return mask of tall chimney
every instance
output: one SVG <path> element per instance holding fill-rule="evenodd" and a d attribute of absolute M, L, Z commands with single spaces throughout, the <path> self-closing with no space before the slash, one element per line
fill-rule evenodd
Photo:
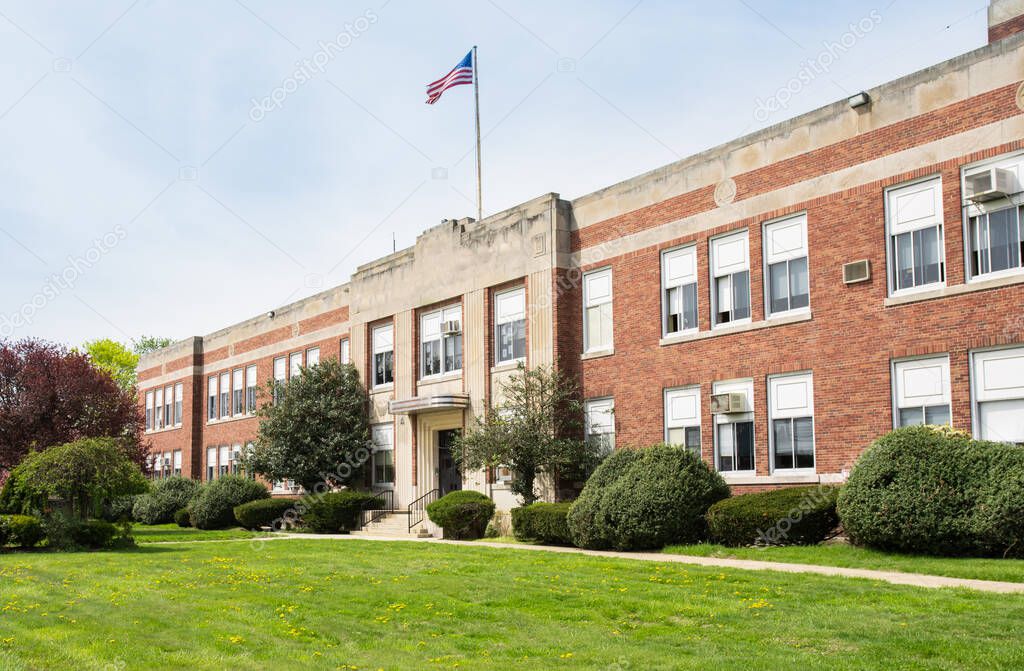
<path fill-rule="evenodd" d="M 988 10 L 988 26 L 989 44 L 1024 31 L 1024 0 L 991 0 Z"/>

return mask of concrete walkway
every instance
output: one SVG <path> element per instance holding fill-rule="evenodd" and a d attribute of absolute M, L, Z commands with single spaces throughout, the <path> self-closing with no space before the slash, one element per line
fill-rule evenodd
<path fill-rule="evenodd" d="M 963 588 L 981 591 L 1008 594 L 1019 593 L 1024 595 L 1024 583 L 1018 583 L 949 577 L 904 572 L 753 560 L 733 559 L 644 552 L 597 551 L 568 547 L 486 542 L 482 541 L 452 541 L 436 539 L 423 539 L 371 537 L 356 537 L 340 535 L 283 534 L 261 539 L 268 540 L 305 539 L 421 542 L 516 551 L 534 551 L 664 563 L 676 563 L 718 568 L 824 575 L 875 580 L 893 584 L 929 588 Z"/>

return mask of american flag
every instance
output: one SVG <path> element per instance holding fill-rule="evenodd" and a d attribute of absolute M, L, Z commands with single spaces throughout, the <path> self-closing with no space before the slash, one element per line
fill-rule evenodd
<path fill-rule="evenodd" d="M 443 77 L 427 85 L 427 104 L 434 104 L 441 96 L 445 91 L 452 87 L 460 85 L 473 83 L 474 69 L 472 51 L 470 51 L 452 70 Z"/>

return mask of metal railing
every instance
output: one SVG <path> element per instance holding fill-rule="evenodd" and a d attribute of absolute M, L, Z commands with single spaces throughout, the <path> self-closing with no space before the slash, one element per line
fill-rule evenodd
<path fill-rule="evenodd" d="M 438 499 L 440 494 L 440 490 L 436 488 L 429 491 L 425 494 L 409 504 L 408 509 L 408 530 L 410 531 L 424 520 L 426 512 L 426 508 L 428 504 Z"/>
<path fill-rule="evenodd" d="M 395 512 L 394 495 L 394 491 L 390 489 L 385 489 L 373 493 L 378 499 L 383 501 L 383 506 L 378 507 L 375 501 L 367 502 L 360 514 L 360 529 L 364 528 L 368 525 Z"/>

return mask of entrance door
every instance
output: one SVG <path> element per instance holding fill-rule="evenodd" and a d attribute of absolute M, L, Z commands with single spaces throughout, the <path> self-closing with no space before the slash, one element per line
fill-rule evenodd
<path fill-rule="evenodd" d="M 462 475 L 457 466 L 452 454 L 452 450 L 455 439 L 461 434 L 459 428 L 449 430 L 442 430 L 437 432 L 438 456 L 438 479 L 440 492 L 442 496 L 454 491 L 461 490 L 462 486 Z"/>

